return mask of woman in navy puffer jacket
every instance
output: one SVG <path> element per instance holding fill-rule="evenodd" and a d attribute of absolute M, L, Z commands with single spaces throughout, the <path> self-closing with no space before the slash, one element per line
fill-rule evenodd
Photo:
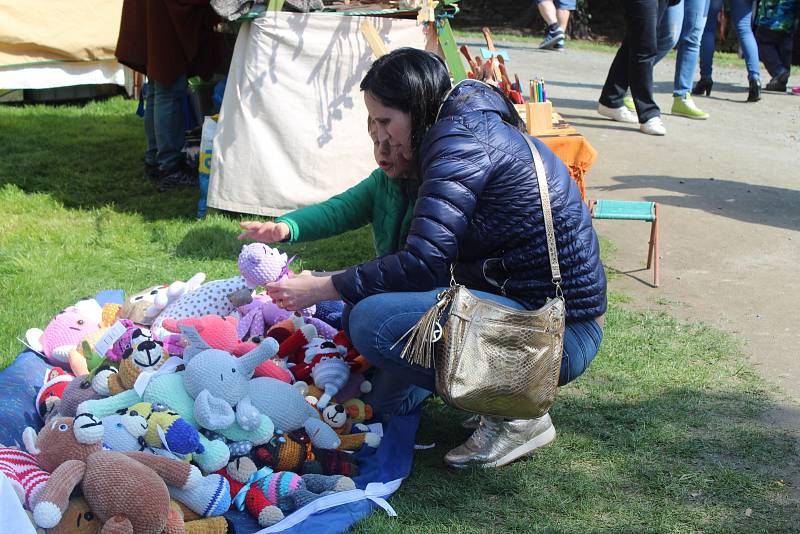
<path fill-rule="evenodd" d="M 390 144 L 396 161 L 405 161 L 420 183 L 410 230 L 402 250 L 333 274 L 306 272 L 268 287 L 272 299 L 288 309 L 298 309 L 325 299 L 341 298 L 351 307 L 347 331 L 356 348 L 378 368 L 369 402 L 382 413 L 408 413 L 434 390 L 434 372 L 400 359 L 403 343 L 396 343 L 436 301 L 438 290 L 449 285 L 451 265 L 455 265 L 455 278 L 480 296 L 520 309 L 536 309 L 554 295 L 540 195 L 531 153 L 524 137 L 524 127 L 512 104 L 496 88 L 468 79 L 451 88 L 446 66 L 437 56 L 416 49 L 399 49 L 377 60 L 361 83 L 370 117 L 377 123 L 379 142 Z M 550 195 L 567 318 L 560 382 L 563 386 L 580 375 L 594 358 L 602 339 L 602 319 L 606 309 L 606 281 L 589 212 L 565 166 L 547 146 L 534 139 L 544 163 Z M 506 420 L 484 417 L 467 420 L 477 428 L 467 442 L 446 454 L 444 462 L 454 467 L 477 465 L 488 467 L 504 465 L 552 441 L 556 434 L 549 415 L 533 420 Z"/>

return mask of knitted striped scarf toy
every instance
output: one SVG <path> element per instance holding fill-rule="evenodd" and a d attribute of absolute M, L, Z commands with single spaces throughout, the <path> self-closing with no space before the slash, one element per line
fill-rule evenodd
<path fill-rule="evenodd" d="M 50 478 L 50 474 L 39 467 L 36 457 L 31 454 L 15 448 L 2 447 L 0 451 L 0 472 L 8 478 L 18 495 L 23 505 L 28 509 L 32 509 L 32 504 L 39 492 L 43 489 L 46 482 Z"/>

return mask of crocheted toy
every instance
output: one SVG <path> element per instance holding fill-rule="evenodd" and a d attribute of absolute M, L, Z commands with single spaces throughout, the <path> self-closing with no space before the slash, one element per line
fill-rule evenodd
<path fill-rule="evenodd" d="M 214 516 L 223 514 L 230 506 L 229 488 L 227 480 L 214 473 L 204 477 L 200 483 L 189 489 L 181 489 L 167 486 L 172 497 L 202 516 Z M 120 452 L 130 452 L 137 451 L 185 461 L 185 458 L 163 448 L 150 446 L 141 435 L 135 435 L 129 431 L 130 419 L 126 420 L 126 416 L 115 414 L 103 419 L 104 432 L 103 437 L 103 447 L 108 450 Z"/>
<path fill-rule="evenodd" d="M 282 359 L 289 368 L 292 374 L 296 380 L 307 380 L 310 374 L 311 370 L 310 366 L 304 361 L 306 347 L 317 336 L 317 329 L 312 325 L 302 325 L 284 339 L 280 344 L 277 356 Z"/>
<path fill-rule="evenodd" d="M 28 451 L 35 454 L 42 469 L 51 473 L 50 478 L 35 500 L 33 512 L 34 523 L 43 528 L 52 528 L 58 524 L 67 508 L 70 495 L 78 485 L 82 486 L 83 494 L 90 508 L 103 524 L 110 522 L 118 532 L 135 532 L 139 534 L 160 534 L 168 528 L 182 529 L 183 519 L 170 513 L 169 496 L 166 483 L 181 488 L 190 488 L 200 483 L 202 478 L 198 469 L 185 463 L 140 452 L 122 453 L 101 450 L 103 423 L 87 414 L 81 414 L 75 418 L 57 418 L 43 427 L 37 436 L 33 429 L 28 428 L 23 435 Z"/>
<path fill-rule="evenodd" d="M 32 349 L 43 354 L 52 365 L 67 366 L 70 351 L 77 347 L 87 335 L 99 329 L 102 318 L 102 310 L 96 299 L 83 299 L 73 306 L 69 306 L 54 317 L 44 330 L 32 328 L 27 331 L 25 336 L 28 344 Z"/>
<path fill-rule="evenodd" d="M 321 420 L 316 409 L 306 402 L 302 392 L 298 389 L 291 385 L 271 378 L 256 378 L 250 381 L 250 400 L 257 410 L 271 419 L 277 429 L 287 432 L 304 429 L 311 438 L 314 445 L 321 448 L 334 449 L 339 446 L 340 440 L 337 434 L 326 424 Z"/>
<path fill-rule="evenodd" d="M 108 329 L 108 326 L 102 326 L 97 330 L 90 333 L 73 349 L 68 353 L 68 362 L 72 373 L 76 376 L 86 374 L 101 363 L 99 356 L 94 351 L 96 343 L 101 339 Z"/>
<path fill-rule="evenodd" d="M 234 463 L 235 467 L 224 471 L 231 484 L 232 491 L 237 492 L 233 502 L 240 511 L 246 510 L 257 519 L 260 526 L 268 527 L 282 520 L 286 514 L 290 513 L 323 496 L 356 488 L 354 482 L 348 477 L 337 475 L 306 474 L 301 476 L 291 472 L 274 472 L 267 466 L 255 471 L 255 465 L 246 458 Z"/>
<path fill-rule="evenodd" d="M 50 477 L 50 474 L 39 467 L 36 457 L 29 453 L 15 448 L 0 447 L 0 472 L 6 476 L 19 497 L 20 501 L 27 509 L 31 509 L 36 497 Z"/>
<path fill-rule="evenodd" d="M 266 466 L 271 468 L 275 471 L 288 471 L 304 474 L 314 473 L 328 475 L 343 475 L 351 477 L 358 475 L 358 465 L 352 454 L 336 449 L 325 449 L 314 447 L 306 435 L 302 439 L 296 439 L 293 434 L 287 434 L 277 430 L 272 439 L 267 443 L 253 447 L 248 456 L 255 464 L 259 468 Z"/>
<path fill-rule="evenodd" d="M 117 373 L 110 369 L 98 372 L 93 381 L 93 387 L 99 393 L 105 395 L 114 395 L 132 388 L 141 373 L 147 371 L 155 371 L 165 362 L 168 356 L 164 352 L 162 342 L 154 340 L 150 331 L 144 328 L 133 327 L 130 332 L 130 338 L 127 337 L 128 332 L 115 342 L 109 353 L 119 353 L 120 344 L 127 346 L 121 354 L 118 371 Z"/>
<path fill-rule="evenodd" d="M 167 319 L 161 325 L 170 332 L 179 333 L 181 326 L 191 326 L 195 328 L 200 336 L 209 347 L 228 352 L 235 355 L 240 356 L 256 348 L 256 343 L 249 341 L 241 341 L 237 335 L 238 319 L 232 316 L 224 317 L 216 315 L 209 315 L 199 318 L 188 318 L 179 320 Z M 276 364 L 273 360 L 269 359 L 257 366 L 254 373 L 255 377 L 267 376 L 288 382 L 292 382 L 292 376 L 287 369 Z M 184 352 L 184 347 L 180 346 L 180 354 Z"/>
<path fill-rule="evenodd" d="M 122 306 L 117 317 L 131 320 L 138 325 L 149 326 L 162 311 L 167 306 L 188 292 L 192 291 L 201 285 L 205 279 L 205 273 L 197 273 L 186 282 L 176 281 L 171 284 L 152 286 L 130 296 Z"/>
<path fill-rule="evenodd" d="M 153 375 L 144 387 L 141 397 L 134 389 L 106 398 L 87 401 L 79 406 L 78 413 L 90 413 L 99 418 L 104 418 L 141 401 L 165 404 L 196 428 L 200 428 L 194 413 L 195 400 L 187 393 L 182 372 Z M 200 441 L 204 448 L 204 453 L 194 455 L 193 461 L 206 473 L 214 472 L 227 465 L 231 454 L 226 443 L 220 440 L 210 440 L 201 434 Z M 261 424 L 254 430 L 248 432 L 235 423 L 230 427 L 218 430 L 219 434 L 232 441 L 249 441 L 254 444 L 266 443 L 272 436 L 274 429 L 272 421 L 267 417 L 261 417 Z"/>
<path fill-rule="evenodd" d="M 349 380 L 350 370 L 349 366 L 339 354 L 329 353 L 321 357 L 318 355 L 313 358 L 314 363 L 311 372 L 311 377 L 317 387 L 324 390 L 317 403 L 317 408 L 323 410 L 330 402 L 333 397 Z"/>
<path fill-rule="evenodd" d="M 53 367 L 45 372 L 43 384 L 35 398 L 35 405 L 40 416 L 44 420 L 52 413 L 57 413 L 59 404 L 68 385 L 75 379 L 73 375 L 58 367 Z"/>
<path fill-rule="evenodd" d="M 261 363 L 271 358 L 277 353 L 278 345 L 274 339 L 267 338 L 249 352 L 238 358 L 227 352 L 209 347 L 194 327 L 181 326 L 181 332 L 190 343 L 184 353 L 186 371 L 183 375 L 186 391 L 195 399 L 194 408 L 195 418 L 202 427 L 212 430 L 224 429 L 236 422 L 245 430 L 254 430 L 260 426 L 262 416 L 258 409 L 252 404 L 249 395 L 249 385 L 255 369 Z"/>
<path fill-rule="evenodd" d="M 351 367 L 351 371 L 363 373 L 373 366 L 364 356 L 362 356 L 356 349 L 343 331 L 339 331 L 332 339 L 335 344 L 339 347 L 344 347 L 345 351 L 345 359 Z"/>
<path fill-rule="evenodd" d="M 304 324 L 312 324 L 319 331 L 319 335 L 330 338 L 338 331 L 322 320 L 313 316 L 316 311 L 315 305 L 295 312 L 290 312 L 278 307 L 267 294 L 258 294 L 253 297 L 253 302 L 239 307 L 238 311 L 241 318 L 237 331 L 239 338 L 244 339 L 255 337 L 263 337 L 270 327 L 291 317 L 299 317 Z"/>
<path fill-rule="evenodd" d="M 199 432 L 176 413 L 164 405 L 145 402 L 141 402 L 119 412 L 124 426 L 136 438 L 141 437 L 146 445 L 156 448 L 164 448 L 168 451 L 180 456 L 204 452 L 204 448 L 200 443 Z"/>
<path fill-rule="evenodd" d="M 81 497 L 72 497 L 61 521 L 54 527 L 47 530 L 47 534 L 99 534 L 103 526 L 91 509 L 85 499 Z M 199 517 L 190 510 L 183 508 L 177 501 L 171 501 L 170 505 L 176 514 L 180 515 L 184 522 L 184 534 L 232 534 L 235 532 L 224 517 L 203 518 Z"/>
<path fill-rule="evenodd" d="M 87 400 L 98 399 L 105 397 L 95 391 L 92 385 L 92 377 L 89 375 L 81 375 L 67 382 L 60 399 L 56 405 L 54 410 L 50 411 L 45 419 L 45 423 L 53 416 L 76 417 L 78 405 Z"/>
<path fill-rule="evenodd" d="M 238 265 L 241 276 L 207 282 L 196 289 L 185 294 L 165 308 L 153 323 L 153 330 L 159 335 L 166 335 L 167 331 L 162 331 L 161 326 L 165 319 L 182 319 L 190 317 L 200 317 L 213 314 L 223 316 L 229 316 L 236 307 L 248 303 L 252 300 L 252 294 L 257 286 L 278 280 L 288 273 L 286 255 L 262 243 L 252 243 L 243 247 L 238 259 Z"/>
<path fill-rule="evenodd" d="M 358 450 L 365 444 L 371 447 L 376 448 L 380 445 L 381 438 L 378 434 L 373 432 L 365 425 L 357 423 L 350 418 L 346 409 L 342 404 L 335 403 L 328 406 L 321 410 L 321 419 L 334 429 L 341 439 L 340 450 Z"/>

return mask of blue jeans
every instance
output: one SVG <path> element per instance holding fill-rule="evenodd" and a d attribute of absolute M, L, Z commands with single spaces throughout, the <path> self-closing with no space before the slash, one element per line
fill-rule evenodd
<path fill-rule="evenodd" d="M 735 26 L 748 71 L 748 80 L 760 80 L 760 72 L 758 48 L 751 26 L 752 10 L 752 2 L 748 0 L 731 0 L 731 18 Z M 717 18 L 722 6 L 723 0 L 710 0 L 706 25 L 701 39 L 700 58 L 700 72 L 701 78 L 712 78 L 713 55 L 715 48 L 715 40 L 717 24 Z"/>
<path fill-rule="evenodd" d="M 684 0 L 674 6 L 669 7 L 658 28 L 656 64 L 672 49 L 677 45 L 678 49 L 675 70 L 673 95 L 682 97 L 690 92 L 700 51 L 700 44 L 708 13 L 710 0 Z"/>
<path fill-rule="evenodd" d="M 373 389 L 365 398 L 375 411 L 385 414 L 403 414 L 412 412 L 435 390 L 435 378 L 434 371 L 406 361 L 400 357 L 404 346 L 404 340 L 392 347 L 421 317 L 436 302 L 436 298 L 441 289 L 425 292 L 386 293 L 371 296 L 359 302 L 345 315 L 344 328 L 349 338 L 362 355 L 378 368 L 373 377 Z M 584 372 L 596 355 L 603 337 L 602 329 L 595 320 L 567 323 L 565 333 L 559 385 L 569 383 Z M 516 309 L 524 309 L 519 303 L 506 297 L 474 290 L 476 296 L 494 301 Z"/>
<path fill-rule="evenodd" d="M 185 142 L 184 121 L 184 104 L 187 82 L 186 75 L 181 75 L 172 86 L 166 86 L 154 80 L 149 79 L 146 97 L 144 123 L 147 146 L 145 161 L 148 165 L 153 165 L 164 171 L 174 171 L 182 160 L 182 150 Z"/>
<path fill-rule="evenodd" d="M 790 72 L 794 37 L 793 32 L 779 32 L 764 27 L 758 26 L 756 29 L 756 36 L 758 44 L 759 55 L 771 77 L 775 78 Z"/>
<path fill-rule="evenodd" d="M 548 1 L 552 1 L 557 9 L 573 11 L 576 10 L 577 0 L 537 0 L 537 4 L 539 4 Z"/>

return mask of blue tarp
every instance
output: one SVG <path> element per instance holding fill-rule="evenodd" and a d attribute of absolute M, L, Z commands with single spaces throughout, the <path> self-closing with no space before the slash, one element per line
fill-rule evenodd
<path fill-rule="evenodd" d="M 399 488 L 400 483 L 410 472 L 413 460 L 414 442 L 420 419 L 420 412 L 408 415 L 392 417 L 384 427 L 384 436 L 378 448 L 374 449 L 365 446 L 356 453 L 359 465 L 359 475 L 354 480 L 358 489 L 321 498 L 289 515 L 279 523 L 267 529 L 261 529 L 249 513 L 232 510 L 225 515 L 233 523 L 236 534 L 243 534 L 281 532 L 296 534 L 309 532 L 322 533 L 337 533 L 344 532 L 355 523 L 379 507 L 392 510 L 383 500 Z M 27 425 L 39 429 L 42 423 L 35 406 L 35 397 L 50 366 L 33 351 L 24 351 L 5 369 L 0 372 L 0 443 L 7 446 L 22 445 L 21 433 Z M 121 292 L 101 292 L 96 297 L 101 303 L 121 301 Z"/>

